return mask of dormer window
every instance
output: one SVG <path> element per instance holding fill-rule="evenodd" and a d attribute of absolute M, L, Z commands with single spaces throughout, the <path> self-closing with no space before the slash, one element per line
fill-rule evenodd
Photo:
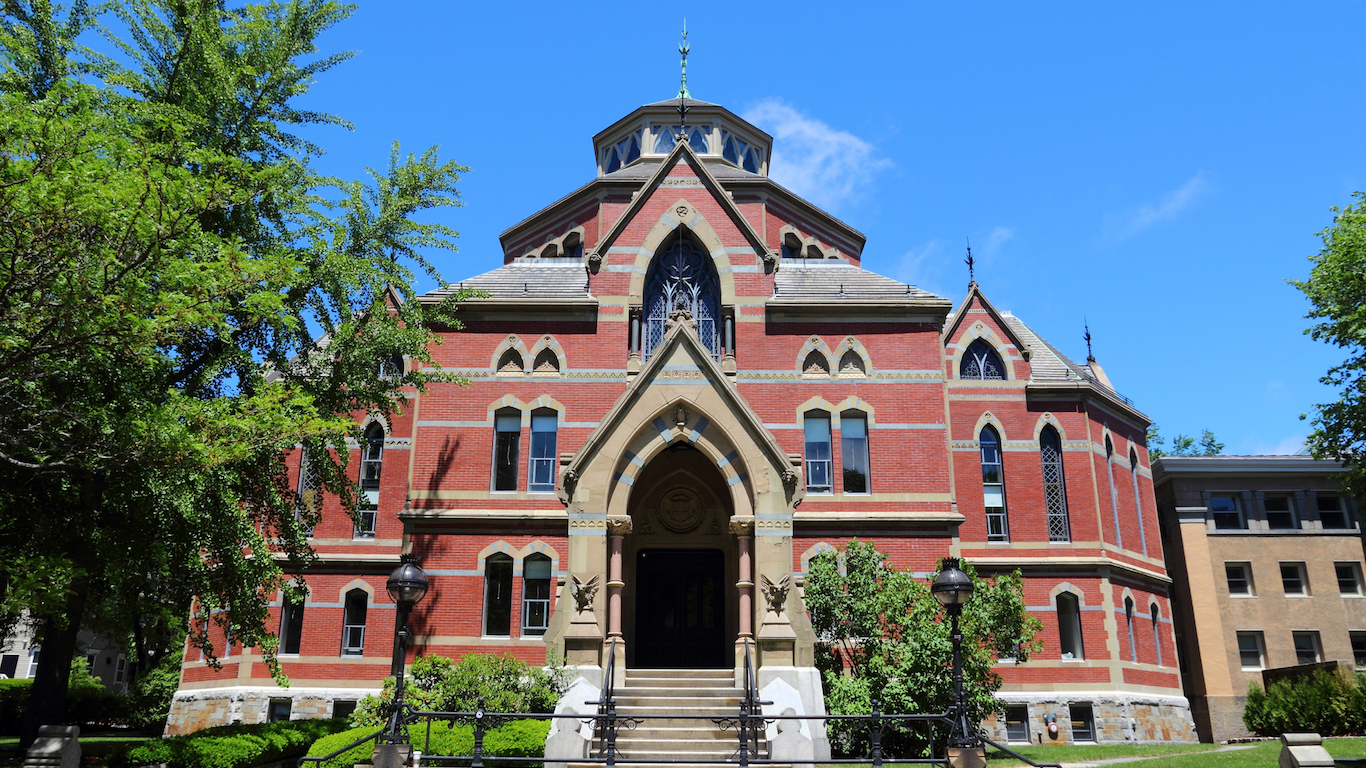
<path fill-rule="evenodd" d="M 612 173 L 627 165 L 636 161 L 641 155 L 640 141 L 643 131 L 636 131 L 607 149 L 604 154 L 603 163 L 605 173 Z"/>
<path fill-rule="evenodd" d="M 733 164 L 741 167 L 745 170 L 752 173 L 758 173 L 762 158 L 761 150 L 752 146 L 735 135 L 723 130 L 722 135 L 722 157 Z"/>
<path fill-rule="evenodd" d="M 672 126 L 654 125 L 651 130 L 654 137 L 654 154 L 666 154 L 676 146 L 677 135 L 682 132 L 682 128 L 676 125 Z M 688 143 L 697 154 L 706 154 L 710 153 L 708 137 L 711 131 L 710 125 L 689 126 Z"/>

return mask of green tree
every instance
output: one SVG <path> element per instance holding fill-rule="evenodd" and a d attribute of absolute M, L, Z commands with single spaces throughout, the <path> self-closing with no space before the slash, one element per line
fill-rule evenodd
<path fill-rule="evenodd" d="M 804 596 L 819 643 L 817 662 L 823 673 L 827 707 L 831 714 L 868 714 L 875 697 L 882 713 L 943 713 L 953 704 L 952 655 L 949 626 L 942 607 L 930 592 L 929 583 L 895 568 L 887 557 L 870 543 L 854 540 L 840 553 L 826 552 L 811 560 Z M 976 588 L 962 613 L 964 681 L 971 721 L 979 722 L 989 713 L 1004 714 L 1003 706 L 994 696 L 1003 681 L 991 668 L 998 659 L 1012 657 L 1024 662 L 1042 646 L 1036 636 L 1042 625 L 1025 608 L 1022 577 L 1018 571 L 984 581 L 968 563 L 963 563 Z M 883 742 L 889 753 L 901 757 L 919 756 L 928 745 L 922 728 L 909 726 L 891 732 Z M 830 722 L 831 745 L 845 755 L 865 754 L 867 736 L 863 729 Z M 948 735 L 941 727 L 936 737 L 942 739 Z"/>
<path fill-rule="evenodd" d="M 1315 339 L 1338 347 L 1346 359 L 1332 368 L 1319 380 L 1339 392 L 1336 402 L 1316 405 L 1312 418 L 1312 430 L 1306 442 L 1309 450 L 1317 458 L 1332 458 L 1345 465 L 1344 485 L 1356 498 L 1366 498 L 1366 191 L 1354 194 L 1355 203 L 1334 211 L 1334 224 L 1321 232 L 1322 248 L 1310 259 L 1312 266 L 1308 281 L 1289 281 L 1309 298 L 1312 308 L 1306 317 L 1315 321 L 1306 332 Z"/>
<path fill-rule="evenodd" d="M 212 665 L 218 662 L 210 625 L 259 650 L 279 677 L 265 596 L 280 588 L 301 597 L 301 573 L 313 559 L 304 532 L 319 514 L 287 484 L 286 455 L 302 443 L 316 460 L 324 490 L 355 510 L 355 486 L 345 475 L 358 415 L 393 415 L 403 393 L 443 377 L 430 358 L 436 328 L 459 329 L 455 309 L 464 292 L 430 306 L 417 300 L 414 269 L 440 280 L 423 252 L 454 249 L 455 231 L 415 219 L 427 210 L 461 204 L 455 187 L 464 168 L 428 152 L 404 157 L 394 146 L 387 167 L 362 182 L 321 178 L 308 164 L 321 149 L 289 132 L 302 123 L 345 125 L 339 118 L 292 106 L 318 76 L 348 56 L 318 54 L 316 38 L 351 13 L 349 7 L 325 0 L 268 1 L 231 8 L 212 0 L 139 0 L 115 6 L 119 24 L 100 29 L 81 3 L 68 12 L 49 2 L 5 0 L 0 22 L 0 613 L 35 620 L 44 646 L 23 729 L 27 744 L 40 724 L 60 721 L 79 630 L 91 626 L 121 638 L 143 674 L 180 650 L 185 629 Z M 96 28 L 120 48 L 122 64 L 91 55 L 74 40 Z M 400 372 L 380 367 L 396 355 L 415 361 Z"/>
<path fill-rule="evenodd" d="M 1151 424 L 1147 430 L 1147 442 L 1150 458 L 1154 459 L 1164 456 L 1212 456 L 1221 454 L 1226 445 L 1217 439 L 1211 430 L 1203 429 L 1199 439 L 1179 433 L 1175 437 L 1170 448 L 1164 448 L 1163 442 L 1158 424 Z"/>

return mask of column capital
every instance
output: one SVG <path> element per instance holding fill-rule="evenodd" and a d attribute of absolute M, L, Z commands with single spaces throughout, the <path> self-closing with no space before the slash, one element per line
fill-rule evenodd
<path fill-rule="evenodd" d="M 755 522 L 755 516 L 741 515 L 739 516 L 732 516 L 729 521 L 729 528 L 732 534 L 738 536 L 746 536 L 754 534 Z"/>
<path fill-rule="evenodd" d="M 606 521 L 607 532 L 609 536 L 623 536 L 632 532 L 633 528 L 633 519 L 628 515 L 608 515 Z"/>

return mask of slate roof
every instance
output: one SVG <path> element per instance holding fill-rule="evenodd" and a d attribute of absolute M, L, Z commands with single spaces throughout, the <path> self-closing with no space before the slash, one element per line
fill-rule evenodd
<path fill-rule="evenodd" d="M 719 105 L 712 103 L 694 99 L 686 96 L 684 100 L 685 107 L 710 107 Z M 676 106 L 679 101 L 677 97 L 644 105 L 647 107 L 672 106 Z"/>
<path fill-rule="evenodd" d="M 1011 313 L 1002 311 L 1001 316 L 1020 340 L 1030 347 L 1033 353 L 1030 359 L 1031 381 L 1042 382 L 1085 381 L 1110 392 L 1125 402 L 1131 404 L 1131 400 L 1099 380 L 1088 365 L 1076 363 L 1036 333 L 1022 321 Z"/>
<path fill-rule="evenodd" d="M 842 299 L 865 301 L 923 299 L 938 299 L 937 295 L 850 264 L 843 260 L 816 260 L 782 259 L 775 278 L 775 296 L 770 301 L 798 303 L 804 301 L 834 301 Z"/>
<path fill-rule="evenodd" d="M 487 291 L 490 299 L 576 299 L 589 297 L 587 273 L 583 262 L 578 259 L 524 259 L 454 284 L 448 289 L 437 289 L 425 295 L 439 300 L 454 289 L 473 288 Z"/>

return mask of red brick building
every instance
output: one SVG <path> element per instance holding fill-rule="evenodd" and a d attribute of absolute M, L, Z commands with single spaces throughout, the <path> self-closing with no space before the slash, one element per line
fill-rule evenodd
<path fill-rule="evenodd" d="M 226 721 L 334 715 L 379 686 L 389 669 L 394 613 L 383 582 L 403 551 L 417 555 L 433 586 L 412 617 L 418 653 L 504 652 L 538 662 L 553 648 L 592 679 L 612 638 L 629 668 L 733 667 L 752 637 L 765 684 L 787 683 L 799 712 L 823 712 L 801 587 L 808 559 L 857 537 L 872 540 L 901 566 L 928 575 L 942 556 L 961 555 L 986 574 L 1019 567 L 1026 577 L 1028 607 L 1042 621 L 1044 649 L 1026 664 L 1001 663 L 1011 723 L 992 726 L 1012 740 L 1191 740 L 1190 716 L 1179 682 L 1165 569 L 1144 436 L 1148 419 L 1112 387 L 1097 363 L 1075 364 L 1014 316 L 995 308 L 974 283 L 958 304 L 861 268 L 864 235 L 767 178 L 772 138 L 722 107 L 693 100 L 681 131 L 676 100 L 638 108 L 594 137 L 598 177 L 503 233 L 504 267 L 462 282 L 489 294 L 464 304 L 465 328 L 432 350 L 441 366 L 470 380 L 411 394 L 400 418 L 370 425 L 355 468 L 365 490 L 366 525 L 358 530 L 345 510 L 328 506 L 312 540 L 320 557 L 305 605 L 279 608 L 288 689 L 276 688 L 252 650 L 234 647 L 218 672 L 189 655 L 168 730 L 176 733 Z M 794 589 L 763 595 L 754 584 L 790 576 Z M 600 584 L 577 611 L 572 581 Z M 1056 739 L 1046 733 L 1047 714 L 1062 726 Z"/>

